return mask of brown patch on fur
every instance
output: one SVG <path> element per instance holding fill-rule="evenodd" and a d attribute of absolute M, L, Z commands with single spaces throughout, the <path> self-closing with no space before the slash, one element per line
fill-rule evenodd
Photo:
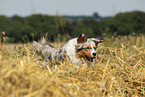
<path fill-rule="evenodd" d="M 90 49 L 91 47 L 89 44 L 86 48 Z"/>
<path fill-rule="evenodd" d="M 86 56 L 90 58 L 94 58 L 93 57 L 91 53 L 91 50 L 82 49 L 81 51 L 80 49 L 80 51 L 76 53 L 76 57 L 78 58 L 82 58 L 87 59 Z"/>

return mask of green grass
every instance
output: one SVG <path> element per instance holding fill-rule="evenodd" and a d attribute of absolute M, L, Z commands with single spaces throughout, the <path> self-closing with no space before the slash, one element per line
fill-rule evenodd
<path fill-rule="evenodd" d="M 109 96 L 115 97 L 122 96 L 120 97 L 128 96 L 132 97 L 136 96 L 140 97 L 141 96 L 145 96 L 145 36 L 119 36 L 115 38 L 114 37 L 110 38 L 104 37 L 104 43 L 100 45 L 97 50 L 98 58 L 95 63 L 95 64 L 90 67 L 87 67 L 83 64 L 79 67 L 74 64 L 66 64 L 65 62 L 60 65 L 56 65 L 51 69 L 46 68 L 42 69 L 41 66 L 43 59 L 33 53 L 32 46 L 29 44 L 23 46 L 11 52 L 6 51 L 1 45 L 0 56 L 0 97 L 12 97 L 10 96 L 19 97 L 59 97 L 88 97 L 100 97 L 104 96 L 108 97 Z M 54 46 L 58 48 L 61 46 L 61 43 L 54 43 Z"/>

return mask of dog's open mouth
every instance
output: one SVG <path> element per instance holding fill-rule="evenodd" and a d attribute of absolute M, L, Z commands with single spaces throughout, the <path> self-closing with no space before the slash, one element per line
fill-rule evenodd
<path fill-rule="evenodd" d="M 87 60 L 87 61 L 92 62 L 94 62 L 92 61 L 96 58 L 94 57 L 89 58 L 86 54 L 85 56 Z"/>

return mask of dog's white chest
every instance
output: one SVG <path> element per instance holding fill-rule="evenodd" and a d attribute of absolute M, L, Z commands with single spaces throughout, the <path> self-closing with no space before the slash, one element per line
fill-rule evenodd
<path fill-rule="evenodd" d="M 67 55 L 70 59 L 70 61 L 74 64 L 81 64 L 82 62 L 82 60 L 81 59 L 76 57 L 76 48 L 77 42 L 77 38 L 70 40 L 67 44 L 62 47 L 66 49 Z"/>

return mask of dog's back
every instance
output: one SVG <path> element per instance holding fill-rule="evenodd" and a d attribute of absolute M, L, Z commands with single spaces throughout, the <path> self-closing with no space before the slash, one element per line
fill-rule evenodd
<path fill-rule="evenodd" d="M 49 64 L 53 63 L 54 64 L 58 63 L 63 60 L 64 60 L 65 57 L 66 59 L 66 50 L 63 48 L 57 49 L 52 46 L 44 41 L 44 37 L 43 40 L 41 43 L 39 43 L 35 41 L 34 41 L 32 45 L 33 45 L 35 51 L 41 55 L 41 56 L 45 58 L 45 62 L 44 60 L 43 64 Z"/>

